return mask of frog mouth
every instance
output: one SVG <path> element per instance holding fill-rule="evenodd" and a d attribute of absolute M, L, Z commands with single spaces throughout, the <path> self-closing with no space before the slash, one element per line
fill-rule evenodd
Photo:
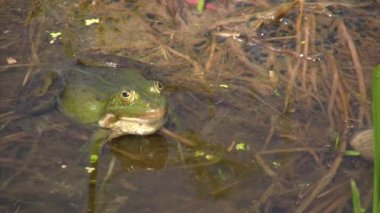
<path fill-rule="evenodd" d="M 165 117 L 166 110 L 164 109 L 154 109 L 146 112 L 138 117 L 120 117 L 119 119 L 123 121 L 133 122 L 146 124 L 153 123 L 160 121 Z"/>
<path fill-rule="evenodd" d="M 125 130 L 120 130 L 120 132 L 128 132 L 133 131 L 130 129 L 145 129 L 149 127 L 152 129 L 146 132 L 150 133 L 154 131 L 158 128 L 164 123 L 166 110 L 163 108 L 159 109 L 150 110 L 146 112 L 138 117 L 128 117 L 124 116 L 118 117 L 112 113 L 108 113 L 101 118 L 98 122 L 98 125 L 103 128 L 113 129 L 116 128 L 125 128 Z"/>

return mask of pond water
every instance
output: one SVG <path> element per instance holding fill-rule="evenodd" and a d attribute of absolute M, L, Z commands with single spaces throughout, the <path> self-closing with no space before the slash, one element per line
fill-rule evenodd
<path fill-rule="evenodd" d="M 350 179 L 356 180 L 362 194 L 364 208 L 371 205 L 372 164 L 357 157 L 342 157 L 334 145 L 339 136 L 345 145 L 350 134 L 357 129 L 371 126 L 370 95 L 372 68 L 380 62 L 380 4 L 375 1 L 353 1 L 328 3 L 315 1 L 282 3 L 277 1 L 211 1 L 204 12 L 198 13 L 192 1 L 169 0 L 165 1 L 60 1 L 34 0 L 27 3 L 21 0 L 0 1 L 1 20 L 0 45 L 0 212 L 304 212 L 352 212 Z M 169 100 L 168 118 L 163 130 L 149 136 L 123 136 L 110 141 L 102 148 L 95 185 L 88 169 L 90 140 L 95 127 L 78 124 L 54 108 L 34 115 L 25 114 L 19 107 L 23 84 L 36 72 L 75 63 L 81 57 L 103 64 L 141 69 L 146 78 L 159 80 L 165 85 L 164 94 Z M 311 195 L 313 190 L 318 190 L 318 198 Z M 182 141 L 190 141 L 197 146 L 190 146 Z"/>

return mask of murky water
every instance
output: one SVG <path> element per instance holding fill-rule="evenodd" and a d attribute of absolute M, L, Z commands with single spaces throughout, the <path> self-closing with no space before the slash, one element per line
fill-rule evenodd
<path fill-rule="evenodd" d="M 358 127 L 370 126 L 370 106 L 368 102 L 372 67 L 380 62 L 378 55 L 380 48 L 380 6 L 372 1 L 353 1 L 349 3 L 321 3 L 309 2 L 304 5 L 302 24 L 298 28 L 299 4 L 283 6 L 277 22 L 268 18 L 275 2 L 225 1 L 213 1 L 217 9 L 199 14 L 193 6 L 183 1 L 34 1 L 27 3 L 20 1 L 0 1 L 0 23 L 3 28 L 0 35 L 0 125 L 0 212 L 87 212 L 89 206 L 99 212 L 292 212 L 305 203 L 305 198 L 316 183 L 330 171 L 336 156 L 335 140 L 348 126 L 351 132 Z M 153 69 L 145 71 L 147 78 L 161 80 L 166 87 L 164 93 L 169 98 L 170 114 L 165 128 L 199 145 L 190 147 L 163 133 L 145 137 L 137 136 L 125 136 L 111 141 L 102 150 L 95 192 L 89 190 L 90 178 L 88 172 L 89 144 L 93 127 L 80 126 L 55 109 L 32 116 L 17 111 L 22 83 L 27 76 L 50 65 L 74 63 L 74 57 L 89 54 L 115 55 L 114 60 L 128 65 L 131 58 L 149 65 Z M 325 213 L 330 208 L 342 212 L 351 212 L 349 179 L 357 180 L 365 199 L 369 197 L 372 165 L 360 159 L 345 157 L 333 179 L 307 209 Z M 363 72 L 364 91 L 360 87 L 357 69 Z M 356 49 L 360 68 L 353 56 Z M 99 23 L 85 25 L 91 20 L 96 22 L 99 17 Z M 362 103 L 363 92 L 367 95 Z"/>

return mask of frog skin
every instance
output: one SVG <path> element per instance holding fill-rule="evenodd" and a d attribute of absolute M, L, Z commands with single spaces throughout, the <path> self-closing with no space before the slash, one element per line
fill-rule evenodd
<path fill-rule="evenodd" d="M 88 124 L 96 124 L 101 128 L 109 130 L 107 138 L 109 139 L 128 134 L 139 135 L 147 135 L 152 134 L 162 127 L 165 121 L 167 100 L 162 94 L 162 87 L 159 82 L 146 80 L 137 70 L 93 67 L 86 67 L 78 66 L 74 68 L 63 72 L 64 88 L 58 100 L 58 107 L 60 111 L 81 123 Z"/>

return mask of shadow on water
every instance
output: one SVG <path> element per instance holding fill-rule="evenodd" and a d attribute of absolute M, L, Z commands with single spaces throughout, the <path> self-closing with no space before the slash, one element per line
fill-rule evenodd
<path fill-rule="evenodd" d="M 124 194 L 118 190 L 116 191 L 112 191 L 113 186 L 112 177 L 114 174 L 115 162 L 116 160 L 127 173 L 140 170 L 159 170 L 164 168 L 168 153 L 168 145 L 164 137 L 159 135 L 143 136 L 133 136 L 129 135 L 112 140 L 109 144 L 109 147 L 113 155 L 108 166 L 106 174 L 102 180 L 97 179 L 97 171 L 91 172 L 89 180 L 89 187 L 88 206 L 89 212 L 101 212 L 110 211 L 110 209 L 118 209 L 118 201 L 128 199 L 128 193 Z M 129 184 L 130 190 L 136 190 L 133 184 Z M 115 208 L 115 203 L 117 207 Z"/>
<path fill-rule="evenodd" d="M 368 90 L 372 67 L 380 62 L 377 54 L 380 50 L 380 5 L 374 1 L 319 2 L 315 1 L 280 3 L 276 1 L 210 1 L 203 13 L 198 13 L 190 1 L 58 1 L 36 0 L 28 2 L 16 0 L 12 1 L 0 1 L 0 23 L 3 27 L 0 38 L 0 212 L 268 212 L 342 212 L 351 211 L 349 180 L 356 180 L 362 193 L 364 207 L 370 207 L 372 164 L 358 158 L 342 157 L 344 146 L 336 150 L 335 143 L 338 135 L 346 145 L 348 135 L 357 128 L 371 126 Z M 77 124 L 54 108 L 31 116 L 20 112 L 35 108 L 34 99 L 22 96 L 22 87 L 27 83 L 43 84 L 47 82 L 30 81 L 35 73 L 56 66 L 63 69 L 75 63 L 74 58 L 90 56 L 91 63 L 102 66 L 138 67 L 144 71 L 146 78 L 160 80 L 166 86 L 164 91 L 169 103 L 169 117 L 164 129 L 151 136 L 125 136 L 112 140 L 104 146 L 95 172 L 89 174 L 90 137 L 95 128 Z M 20 101 L 28 102 L 20 108 Z"/>

